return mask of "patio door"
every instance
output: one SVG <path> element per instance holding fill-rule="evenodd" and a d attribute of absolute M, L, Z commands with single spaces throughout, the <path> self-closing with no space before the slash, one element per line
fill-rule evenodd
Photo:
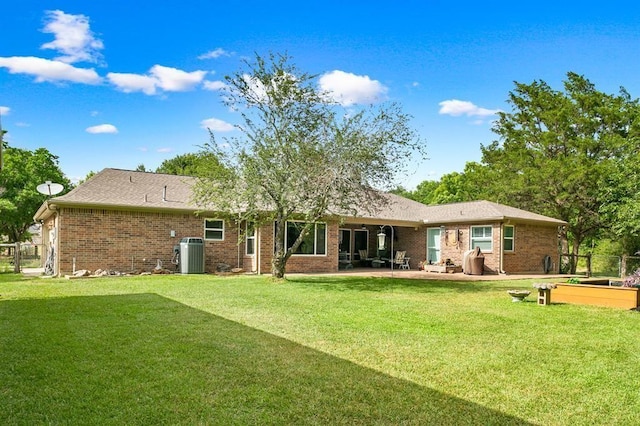
<path fill-rule="evenodd" d="M 439 263 L 441 259 L 440 254 L 441 228 L 427 228 L 427 261 L 431 264 L 435 264 Z"/>
<path fill-rule="evenodd" d="M 351 253 L 351 246 L 352 248 L 351 239 L 351 229 L 339 229 L 339 253 L 347 253 L 346 260 L 352 260 Z"/>
<path fill-rule="evenodd" d="M 364 250 L 368 252 L 368 241 L 369 237 L 368 230 L 364 229 L 354 229 L 354 256 L 356 259 L 360 259 L 360 250 Z"/>

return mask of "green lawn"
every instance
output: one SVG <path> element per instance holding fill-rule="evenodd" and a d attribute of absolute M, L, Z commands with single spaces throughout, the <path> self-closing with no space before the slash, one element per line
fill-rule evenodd
<path fill-rule="evenodd" d="M 640 393 L 637 384 L 640 373 L 640 312 L 570 305 L 537 306 L 533 292 L 527 303 L 512 303 L 505 290 L 531 287 L 531 281 L 491 282 L 454 282 L 352 277 L 295 277 L 277 284 L 265 277 L 161 276 L 77 280 L 23 279 L 10 274 L 0 274 L 0 424 L 473 424 L 640 424 Z"/>

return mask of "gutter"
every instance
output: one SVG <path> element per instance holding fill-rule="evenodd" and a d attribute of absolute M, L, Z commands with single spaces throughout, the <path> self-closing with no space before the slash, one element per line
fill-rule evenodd
<path fill-rule="evenodd" d="M 86 208 L 108 210 L 144 211 L 165 212 L 188 213 L 207 212 L 197 208 L 173 208 L 165 206 L 165 207 L 155 205 L 151 206 L 124 204 L 112 204 L 90 203 L 81 203 L 62 201 L 50 202 L 52 201 L 46 201 L 36 213 L 36 217 L 42 214 L 47 210 L 55 211 L 56 207 L 79 208 Z"/>
<path fill-rule="evenodd" d="M 49 202 L 51 201 L 47 200 L 40 207 L 36 212 L 33 217 L 34 221 L 38 222 L 38 221 L 47 219 L 49 217 L 56 211 L 56 205 Z"/>
<path fill-rule="evenodd" d="M 561 226 L 567 222 L 559 220 L 542 220 L 500 216 L 488 217 L 456 217 L 452 218 L 431 220 L 429 219 L 424 219 L 422 224 L 429 225 L 452 224 L 463 223 L 498 222 L 504 222 L 511 221 L 515 223 L 543 224 L 550 226 Z"/>

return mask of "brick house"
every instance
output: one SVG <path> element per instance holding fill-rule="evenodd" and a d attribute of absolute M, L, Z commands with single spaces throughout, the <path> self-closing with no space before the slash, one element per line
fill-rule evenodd
<path fill-rule="evenodd" d="M 205 272 L 214 272 L 220 263 L 259 273 L 269 273 L 274 247 L 273 225 L 266 225 L 256 229 L 247 223 L 224 220 L 214 212 L 201 211 L 191 201 L 191 188 L 195 180 L 189 177 L 114 169 L 104 169 L 65 195 L 47 200 L 36 213 L 34 219 L 42 224 L 43 253 L 53 252 L 53 272 L 57 275 L 69 274 L 75 269 L 108 269 L 121 271 L 152 270 L 160 260 L 165 268 L 171 268 L 174 248 L 183 236 L 204 238 Z M 413 270 L 422 260 L 438 264 L 449 258 L 456 266 L 462 263 L 465 253 L 477 245 L 485 255 L 485 271 L 489 273 L 543 273 L 543 259 L 548 255 L 555 261 L 552 270 L 557 271 L 558 245 L 558 227 L 565 225 L 563 221 L 502 205 L 485 201 L 429 206 L 391 194 L 384 194 L 389 203 L 374 214 L 358 214 L 353 216 L 333 217 L 314 225 L 314 231 L 287 264 L 287 272 L 336 272 L 344 259 L 357 266 L 364 263 L 359 250 L 367 250 L 369 257 L 387 257 L 393 240 L 393 251 L 405 251 Z M 295 239 L 297 229 L 295 221 L 287 224 L 287 239 Z M 378 251 L 378 233 L 386 233 L 384 251 Z"/>

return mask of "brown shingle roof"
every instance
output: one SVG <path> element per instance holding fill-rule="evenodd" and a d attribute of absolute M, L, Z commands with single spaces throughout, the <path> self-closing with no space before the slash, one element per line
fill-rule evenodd
<path fill-rule="evenodd" d="M 192 195 L 191 188 L 195 181 L 193 177 L 171 175 L 107 168 L 98 173 L 65 195 L 51 199 L 41 207 L 35 215 L 36 219 L 43 219 L 48 215 L 47 210 L 48 205 L 113 208 L 128 210 L 153 210 L 196 211 L 200 209 L 191 200 Z M 388 203 L 374 214 L 364 213 L 365 209 L 359 209 L 362 213 L 344 218 L 345 222 L 358 223 L 386 222 L 392 225 L 408 224 L 415 226 L 423 224 L 436 225 L 454 223 L 510 220 L 536 222 L 551 225 L 561 225 L 565 222 L 512 207 L 486 201 L 479 201 L 430 206 L 393 194 L 387 193 L 382 195 L 387 199 Z"/>
<path fill-rule="evenodd" d="M 190 204 L 191 194 L 191 187 L 196 180 L 191 177 L 113 169 L 108 168 L 101 171 L 65 195 L 51 199 L 51 203 L 63 205 L 96 205 L 108 207 L 132 207 L 156 209 L 167 209 L 196 210 L 196 206 Z"/>
<path fill-rule="evenodd" d="M 468 222 L 489 221 L 503 221 L 510 220 L 526 222 L 542 222 L 551 225 L 563 225 L 567 222 L 520 209 L 492 202 L 482 200 L 476 201 L 427 206 L 424 211 L 425 219 L 425 223 L 434 223 L 438 224 Z"/>

